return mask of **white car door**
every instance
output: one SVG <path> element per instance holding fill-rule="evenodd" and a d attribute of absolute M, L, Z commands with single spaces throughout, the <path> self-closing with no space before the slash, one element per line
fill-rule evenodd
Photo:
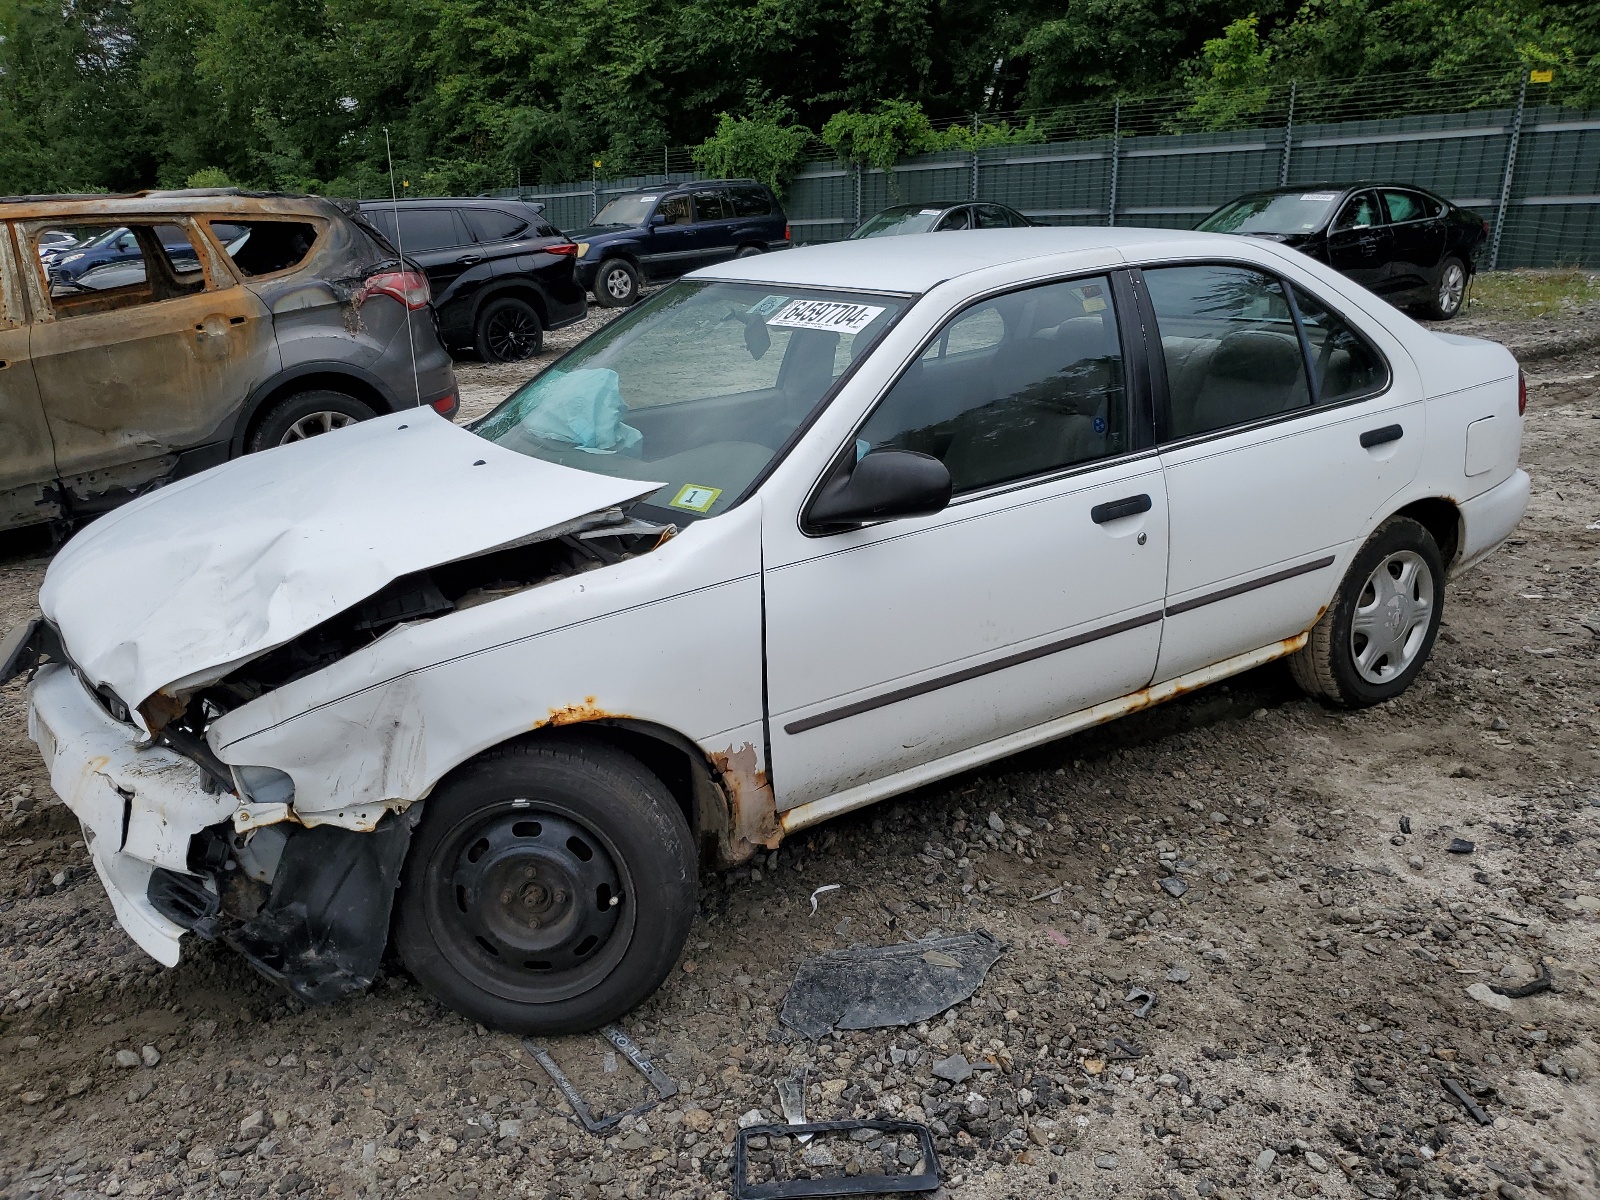
<path fill-rule="evenodd" d="M 1137 410 L 1127 379 L 1110 278 L 1104 274 L 1022 289 L 974 303 L 946 323 L 858 429 L 853 454 L 891 446 L 934 454 L 951 472 L 955 496 L 945 511 L 801 540 L 792 536 L 796 512 L 767 510 L 769 556 L 764 574 L 772 774 L 781 810 L 1014 733 L 1147 684 L 1156 663 L 1166 567 L 1167 514 L 1160 468 Z"/>
<path fill-rule="evenodd" d="M 1387 360 L 1374 343 L 1302 286 L 1294 285 L 1294 308 L 1284 281 L 1253 267 L 1234 264 L 1196 264 L 1145 269 L 1141 278 L 1162 341 L 1157 373 L 1158 430 L 1171 510 L 1171 539 L 1165 630 L 1156 674 L 1161 681 L 1301 633 L 1315 623 L 1359 541 L 1387 501 L 1415 476 L 1423 449 L 1424 413 L 1419 378 L 1397 346 Z"/>

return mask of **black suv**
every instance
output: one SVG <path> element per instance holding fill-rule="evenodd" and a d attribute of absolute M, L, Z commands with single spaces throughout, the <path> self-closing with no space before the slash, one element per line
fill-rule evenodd
<path fill-rule="evenodd" d="M 755 180 L 717 180 L 633 190 L 614 197 L 596 216 L 593 225 L 570 234 L 578 244 L 578 279 L 600 304 L 613 307 L 628 305 L 636 301 L 641 283 L 676 277 L 698 268 L 737 257 L 789 248 L 790 232 L 785 212 L 769 188 Z"/>
<path fill-rule="evenodd" d="M 514 200 L 441 198 L 362 202 L 362 215 L 428 274 L 444 344 L 455 351 L 472 350 L 486 362 L 516 361 L 539 353 L 544 332 L 580 321 L 587 314 L 587 298 L 573 271 L 578 248 L 544 219 L 541 206 Z"/>

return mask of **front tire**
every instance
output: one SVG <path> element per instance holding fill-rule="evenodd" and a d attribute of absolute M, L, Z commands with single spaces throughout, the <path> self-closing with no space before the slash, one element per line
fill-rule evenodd
<path fill-rule="evenodd" d="M 1431 652 L 1441 619 L 1444 597 L 1444 565 L 1437 543 L 1425 527 L 1408 517 L 1395 516 L 1382 523 L 1357 554 L 1331 606 L 1312 629 L 1307 644 L 1288 659 L 1295 682 L 1310 695 L 1342 707 L 1366 707 L 1386 701 L 1405 691 L 1417 677 Z"/>
<path fill-rule="evenodd" d="M 629 262 L 619 259 L 603 261 L 596 274 L 594 292 L 597 302 L 606 307 L 628 307 L 637 300 L 639 292 L 639 277 L 637 269 Z"/>
<path fill-rule="evenodd" d="M 1460 259 L 1451 256 L 1446 258 L 1441 266 L 1439 278 L 1432 297 L 1425 306 L 1426 316 L 1438 320 L 1448 320 L 1458 315 L 1464 303 L 1468 277 L 1466 267 Z"/>
<path fill-rule="evenodd" d="M 542 349 L 544 331 L 537 312 L 528 302 L 515 297 L 501 297 L 486 304 L 480 312 L 476 326 L 474 344 L 480 360 L 484 362 L 521 362 L 538 354 Z"/>
<path fill-rule="evenodd" d="M 650 995 L 666 979 L 687 939 L 696 909 L 696 856 L 690 830 L 675 801 L 657 777 L 632 758 L 605 745 L 574 739 L 536 738 L 496 749 L 465 765 L 435 790 L 409 851 L 397 902 L 395 946 L 412 974 L 446 1005 L 481 1024 L 512 1033 L 550 1035 L 594 1029 L 618 1018 Z"/>
<path fill-rule="evenodd" d="M 371 406 L 344 393 L 319 389 L 296 393 L 276 403 L 260 420 L 246 441 L 246 452 L 251 453 L 321 435 L 373 417 L 377 414 Z"/>

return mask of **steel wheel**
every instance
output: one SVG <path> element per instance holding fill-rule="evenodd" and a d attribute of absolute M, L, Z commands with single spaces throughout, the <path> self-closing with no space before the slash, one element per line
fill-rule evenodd
<path fill-rule="evenodd" d="M 536 317 L 521 306 L 504 306 L 496 309 L 485 324 L 484 339 L 493 358 L 498 361 L 517 361 L 535 355 L 542 345 L 542 332 Z"/>
<path fill-rule="evenodd" d="M 1369 576 L 1357 602 L 1351 623 L 1351 649 L 1357 673 L 1370 684 L 1385 684 L 1406 671 L 1417 658 L 1427 640 L 1434 609 L 1434 576 L 1424 558 L 1411 550 L 1389 553 Z"/>
<path fill-rule="evenodd" d="M 307 414 L 292 422 L 286 430 L 278 444 L 283 445 L 326 433 L 355 424 L 359 418 L 343 412 L 325 410 Z"/>
<path fill-rule="evenodd" d="M 1453 315 L 1460 309 L 1464 296 L 1466 285 L 1466 271 L 1458 262 L 1450 261 L 1445 266 L 1441 274 L 1437 299 L 1438 311 L 1447 316 Z"/>
<path fill-rule="evenodd" d="M 612 970 L 630 942 L 634 923 L 626 876 L 613 846 L 574 814 L 549 804 L 517 799 L 481 809 L 452 829 L 428 863 L 428 920 L 439 946 L 453 966 L 477 986 L 506 999 L 527 1003 L 558 1001 L 585 991 Z"/>

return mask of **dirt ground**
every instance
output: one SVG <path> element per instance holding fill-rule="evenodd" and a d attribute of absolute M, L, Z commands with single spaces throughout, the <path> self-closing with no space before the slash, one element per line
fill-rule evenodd
<path fill-rule="evenodd" d="M 776 1081 L 800 1076 L 812 1119 L 893 1114 L 930 1123 L 952 1197 L 1198 1197 L 1600 1196 L 1600 708 L 1600 310 L 1509 322 L 1479 312 L 1453 325 L 1527 350 L 1532 385 L 1523 460 L 1533 477 L 1533 504 L 1512 543 L 1452 585 L 1432 663 L 1406 697 L 1363 713 L 1336 713 L 1298 695 L 1281 664 L 810 831 L 752 867 L 704 877 L 699 921 L 681 968 L 624 1026 L 683 1090 L 603 1140 L 583 1133 L 517 1039 L 476 1028 L 433 1002 L 393 963 L 366 997 L 314 1010 L 282 997 L 224 949 L 193 943 L 178 969 L 161 970 L 118 930 L 70 814 L 52 800 L 15 683 L 0 692 L 0 1193 L 18 1197 L 140 1196 L 727 1197 L 733 1131 L 752 1110 L 777 1118 Z M 822 950 L 983 928 L 1007 945 L 976 997 L 929 1024 L 806 1041 L 781 1027 L 776 1015 L 798 964 Z M 551 1048 L 596 1106 L 612 1112 L 646 1091 L 598 1038 L 572 1037 Z M 19 543 L 0 562 L 0 625 L 30 609 L 47 560 Z M 462 367 L 464 389 L 485 409 L 529 372 Z M 1534 979 L 1543 961 L 1555 986 L 1519 1000 L 1486 991 Z M 1146 1019 L 1126 997 L 1134 986 L 1158 996 Z M 877 1145 L 845 1142 L 834 1155 L 872 1157 Z M 1444 1088 L 1449 1081 L 1481 1111 L 1482 1125 Z"/>

